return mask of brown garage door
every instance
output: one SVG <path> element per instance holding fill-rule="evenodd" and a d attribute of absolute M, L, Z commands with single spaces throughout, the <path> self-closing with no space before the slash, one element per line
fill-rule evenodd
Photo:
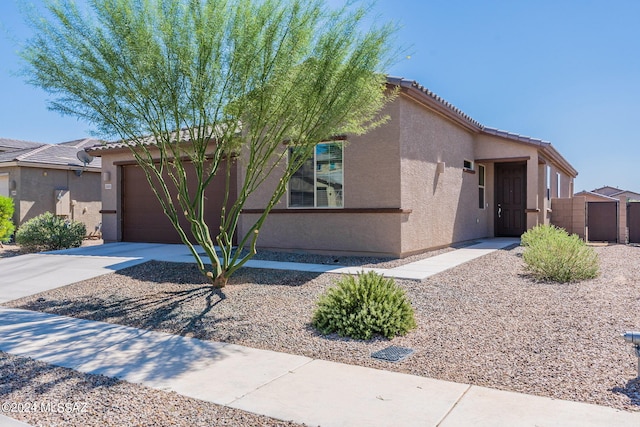
<path fill-rule="evenodd" d="M 122 240 L 130 242 L 175 243 L 181 243 L 179 236 L 169 220 L 165 215 L 160 204 L 148 183 L 145 174 L 138 165 L 127 165 L 122 167 Z M 220 226 L 220 213 L 224 196 L 224 178 L 223 174 L 214 179 L 206 191 L 205 218 L 214 239 Z M 187 231 L 192 242 L 194 241 L 187 220 L 181 215 L 180 225 Z M 174 195 L 176 194 L 175 188 L 167 178 L 165 181 Z M 235 200 L 235 181 L 231 186 L 233 193 L 229 199 Z M 192 176 L 192 171 L 188 171 L 188 176 Z M 192 190 L 196 185 L 189 185 Z M 225 169 L 219 169 L 221 173 Z"/>
<path fill-rule="evenodd" d="M 618 215 L 617 211 L 618 207 L 618 202 L 588 202 L 587 207 L 587 215 L 588 241 L 613 242 L 617 242 L 617 236 L 618 226 L 617 221 Z"/>

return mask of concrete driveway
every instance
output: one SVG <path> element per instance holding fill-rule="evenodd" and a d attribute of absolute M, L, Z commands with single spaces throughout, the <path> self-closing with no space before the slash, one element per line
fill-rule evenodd
<path fill-rule="evenodd" d="M 154 259 L 157 260 L 179 262 L 193 262 L 193 258 L 184 245 L 151 244 L 143 243 L 112 243 L 102 245 L 90 246 L 58 251 L 24 255 L 0 259 L 0 303 L 31 295 L 109 273 Z"/>

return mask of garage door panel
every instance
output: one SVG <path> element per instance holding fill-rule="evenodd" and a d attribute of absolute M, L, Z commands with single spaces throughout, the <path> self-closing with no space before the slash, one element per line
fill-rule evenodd
<path fill-rule="evenodd" d="M 162 243 L 181 243 L 178 233 L 162 210 L 160 203 L 151 189 L 144 173 L 138 165 L 122 166 L 122 237 L 123 241 Z M 214 236 L 220 225 L 220 212 L 223 202 L 225 185 L 223 176 L 217 176 L 207 188 L 205 206 L 205 219 Z M 187 233 L 191 241 L 196 242 L 190 232 L 190 226 L 178 207 L 181 226 Z M 171 194 L 175 197 L 177 190 L 171 181 L 167 178 L 166 182 Z M 197 187 L 195 181 L 189 181 L 188 185 L 189 191 L 194 191 Z M 193 168 L 188 168 L 188 177 L 193 177 Z M 232 193 L 230 199 L 235 201 L 235 193 Z M 235 182 L 232 182 L 231 188 L 235 190 Z"/>

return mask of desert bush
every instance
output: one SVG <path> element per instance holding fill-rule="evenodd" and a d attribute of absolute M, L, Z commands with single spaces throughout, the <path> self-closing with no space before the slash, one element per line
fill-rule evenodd
<path fill-rule="evenodd" d="M 0 243 L 4 243 L 8 242 L 12 235 L 15 229 L 12 218 L 14 213 L 14 204 L 13 200 L 9 197 L 4 196 L 0 196 Z"/>
<path fill-rule="evenodd" d="M 43 251 L 63 249 L 80 246 L 86 234 L 86 226 L 80 222 L 67 220 L 56 216 L 49 212 L 45 213 L 29 220 L 20 226 L 16 233 L 15 239 L 17 244 L 23 249 L 30 252 L 37 251 Z"/>
<path fill-rule="evenodd" d="M 521 245 L 526 247 L 541 240 L 552 238 L 557 234 L 559 229 L 552 225 L 539 225 L 535 227 L 530 229 L 521 236 Z"/>
<path fill-rule="evenodd" d="M 562 283 L 579 281 L 596 277 L 599 273 L 598 257 L 594 250 L 586 245 L 576 234 L 570 235 L 563 229 L 548 225 L 540 225 L 522 235 L 523 244 L 526 248 L 523 254 L 523 258 L 526 264 L 526 269 L 535 277 L 540 280 L 549 280 Z"/>
<path fill-rule="evenodd" d="M 398 335 L 403 335 L 416 326 L 413 309 L 403 290 L 395 284 L 393 279 L 384 277 L 374 272 L 369 272 L 353 276 L 345 276 L 335 286 L 328 289 L 319 299 L 312 320 L 312 325 L 324 334 L 337 333 L 342 336 L 358 339 L 369 339 L 378 334 L 390 339 Z"/>

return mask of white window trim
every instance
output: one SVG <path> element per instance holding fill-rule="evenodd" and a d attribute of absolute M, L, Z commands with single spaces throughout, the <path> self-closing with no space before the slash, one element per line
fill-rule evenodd
<path fill-rule="evenodd" d="M 478 180 L 478 188 L 481 188 L 483 191 L 483 203 L 482 207 L 479 207 L 479 209 L 485 210 L 487 205 L 486 198 L 486 166 L 482 164 L 478 164 L 477 166 Z M 482 176 L 483 185 L 480 185 L 480 177 Z"/>
<path fill-rule="evenodd" d="M 475 171 L 475 163 L 473 160 L 465 159 L 463 161 L 463 169 L 469 171 Z M 464 165 L 467 161 L 470 165 L 470 167 L 465 167 Z"/>
<path fill-rule="evenodd" d="M 335 141 L 324 141 L 317 144 L 313 151 L 313 155 L 314 185 L 314 206 L 290 206 L 290 194 L 289 181 L 287 184 L 286 197 L 287 209 L 295 210 L 314 209 L 322 210 L 325 209 L 344 209 L 344 202 L 345 198 L 344 187 L 344 167 L 345 162 L 344 155 L 345 140 L 337 140 Z M 316 147 L 321 145 L 329 144 L 339 142 L 342 146 L 342 168 L 341 170 L 343 186 L 342 191 L 342 206 L 337 207 L 333 206 L 317 206 L 318 197 L 317 196 L 317 189 L 315 185 L 317 181 L 317 170 Z M 289 160 L 289 149 L 287 149 L 287 163 Z"/>

